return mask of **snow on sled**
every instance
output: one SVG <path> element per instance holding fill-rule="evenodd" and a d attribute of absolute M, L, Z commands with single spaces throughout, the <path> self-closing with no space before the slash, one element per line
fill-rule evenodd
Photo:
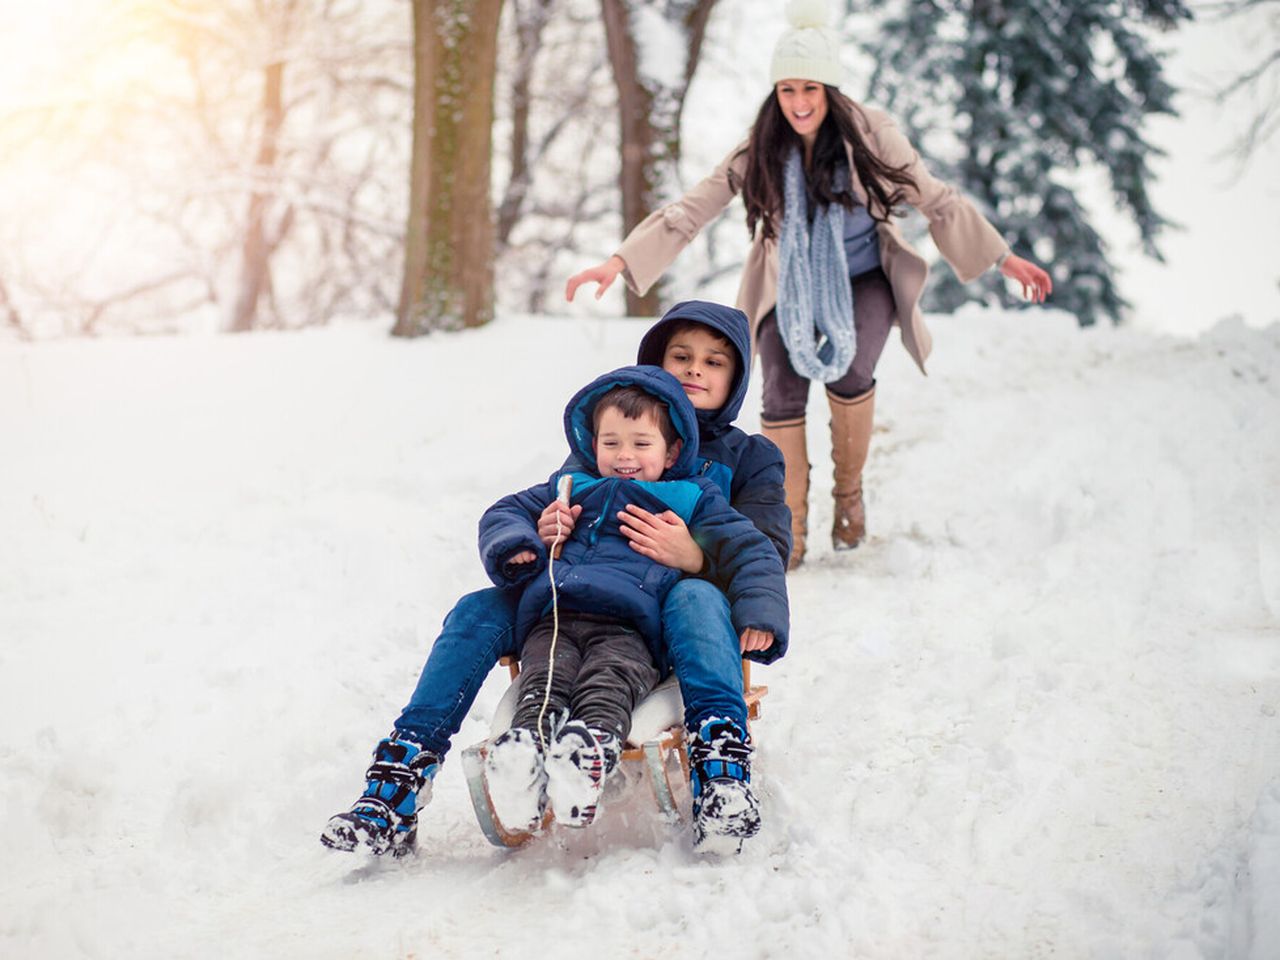
<path fill-rule="evenodd" d="M 638 704 L 632 716 L 632 728 L 620 758 L 615 777 L 647 780 L 659 810 L 671 820 L 681 819 L 681 807 L 688 795 L 689 765 L 683 720 L 683 704 L 677 680 L 672 674 Z M 506 829 L 495 813 L 487 782 L 485 759 L 491 742 L 509 728 L 519 695 L 519 665 L 515 657 L 504 657 L 500 663 L 508 667 L 513 681 L 496 708 L 488 739 L 465 749 L 462 754 L 462 762 L 477 819 L 487 839 L 496 846 L 517 847 L 524 845 L 550 826 L 554 818 L 549 807 L 540 825 L 534 831 Z M 762 685 L 752 686 L 750 680 L 750 661 L 743 659 L 744 696 L 751 722 L 759 718 L 762 700 L 769 688 Z M 681 772 L 677 780 L 682 798 L 679 802 L 670 775 L 676 765 Z"/>

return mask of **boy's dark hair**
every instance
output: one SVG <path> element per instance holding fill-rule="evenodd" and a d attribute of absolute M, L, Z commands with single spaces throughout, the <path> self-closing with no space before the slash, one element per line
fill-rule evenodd
<path fill-rule="evenodd" d="M 635 420 L 647 415 L 653 417 L 657 421 L 661 434 L 669 447 L 675 444 L 680 438 L 673 424 L 668 406 L 666 402 L 637 385 L 626 385 L 612 388 L 602 395 L 596 403 L 592 412 L 592 433 L 597 433 L 601 414 L 607 409 L 616 408 L 628 419 Z"/>
<path fill-rule="evenodd" d="M 693 331 L 698 331 L 706 333 L 728 348 L 728 352 L 735 362 L 735 368 L 738 363 L 737 349 L 726 335 L 714 326 L 689 318 L 677 318 L 670 321 L 666 326 L 663 347 L 664 351 L 673 339 L 681 334 Z"/>

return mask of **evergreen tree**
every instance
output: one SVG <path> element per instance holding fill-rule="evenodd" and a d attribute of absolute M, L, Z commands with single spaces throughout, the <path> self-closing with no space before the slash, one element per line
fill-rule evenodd
<path fill-rule="evenodd" d="M 1143 139 L 1143 126 L 1149 114 L 1173 114 L 1174 89 L 1163 77 L 1161 55 L 1150 49 L 1142 27 L 1173 28 L 1192 14 L 1183 0 L 893 0 L 866 51 L 877 61 L 867 98 L 890 109 L 915 143 L 925 144 L 931 169 L 975 200 L 1017 252 L 1047 266 L 1054 278 L 1053 302 L 1089 325 L 1105 317 L 1117 322 L 1126 303 L 1116 286 L 1105 239 L 1096 230 L 1070 179 L 1070 173 L 1095 162 L 1106 170 L 1116 205 L 1133 217 L 1146 255 L 1163 260 L 1156 242 L 1167 222 L 1153 207 L 1146 185 L 1152 178 L 1149 161 L 1163 152 Z M 931 286 L 926 308 L 947 311 L 968 300 L 1015 302 L 995 272 L 963 286 L 945 269 Z"/>

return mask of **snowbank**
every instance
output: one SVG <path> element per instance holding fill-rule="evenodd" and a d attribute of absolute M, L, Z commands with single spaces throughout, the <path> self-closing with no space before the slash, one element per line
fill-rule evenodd
<path fill-rule="evenodd" d="M 839 558 L 825 548 L 830 467 L 817 391 L 810 411 L 816 555 L 791 581 L 795 619 L 793 653 L 758 676 L 772 688 L 756 733 L 766 830 L 736 862 L 705 863 L 635 801 L 605 811 L 596 831 L 559 836 L 512 855 L 487 846 L 474 822 L 455 754 L 444 768 L 411 863 L 360 865 L 318 846 L 323 820 L 355 799 L 369 751 L 406 699 L 440 620 L 458 594 L 485 585 L 474 551 L 475 520 L 496 496 L 545 476 L 562 458 L 561 404 L 588 377 L 630 359 L 643 327 L 633 322 L 506 316 L 486 330 L 404 344 L 363 328 L 232 338 L 0 344 L 0 810 L 8 830 L 0 865 L 2 957 L 460 957 L 522 954 L 543 943 L 561 960 L 604 955 L 1219 957 L 1280 956 L 1274 904 L 1280 887 L 1280 330 L 1222 324 L 1193 342 L 1122 330 L 1079 331 L 1064 316 L 973 312 L 934 322 L 937 350 L 925 380 L 895 344 L 882 363 L 878 431 L 867 479 L 872 540 Z M 478 741 L 504 684 L 494 673 L 456 745 Z"/>

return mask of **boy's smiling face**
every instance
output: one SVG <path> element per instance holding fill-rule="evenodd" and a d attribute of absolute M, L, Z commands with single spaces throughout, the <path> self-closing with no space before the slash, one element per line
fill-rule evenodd
<path fill-rule="evenodd" d="M 610 407 L 600 411 L 594 441 L 597 470 L 602 477 L 616 477 L 632 480 L 656 481 L 677 461 L 680 448 L 679 441 L 669 446 L 664 438 L 657 418 L 650 414 L 643 414 L 636 419 L 629 418 L 618 408 Z"/>
<path fill-rule="evenodd" d="M 696 410 L 717 410 L 727 402 L 733 385 L 736 369 L 736 354 L 729 342 L 705 327 L 699 325 L 675 333 L 666 344 L 661 367 L 678 379 Z"/>

